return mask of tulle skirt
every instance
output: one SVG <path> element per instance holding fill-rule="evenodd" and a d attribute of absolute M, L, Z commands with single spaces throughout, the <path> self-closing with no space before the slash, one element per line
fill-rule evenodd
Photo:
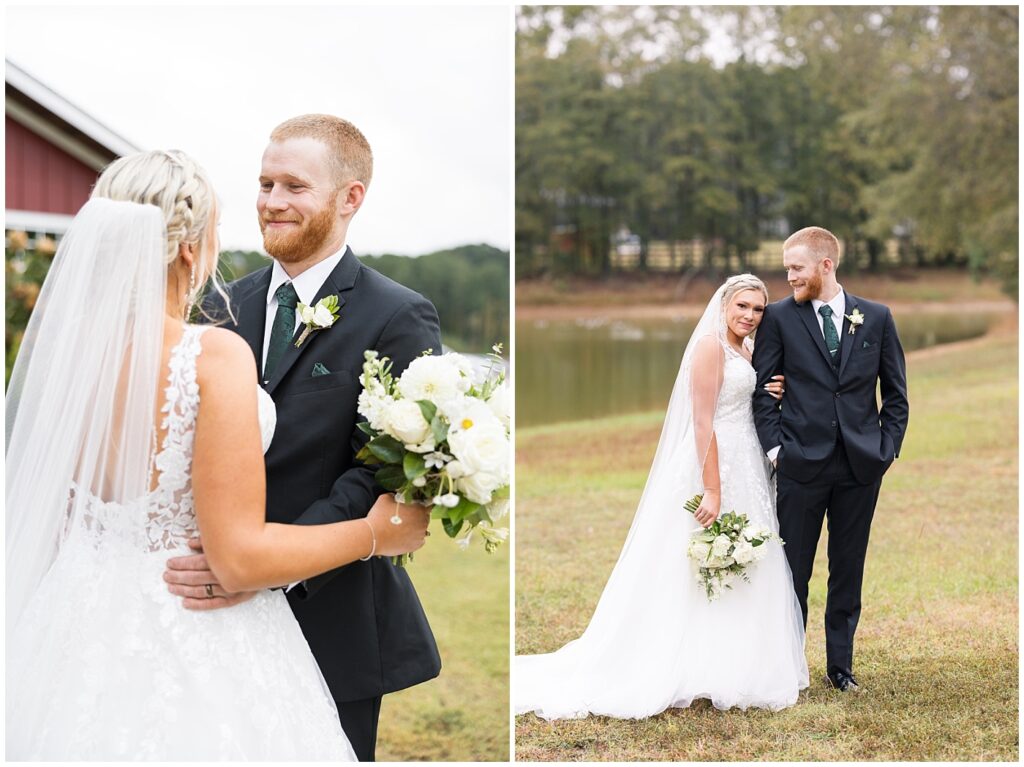
<path fill-rule="evenodd" d="M 168 593 L 162 575 L 167 558 L 188 552 L 141 553 L 125 547 L 96 548 L 82 541 L 65 545 L 16 628 L 8 630 L 7 671 L 6 757 L 10 760 L 314 760 L 355 761 L 355 756 L 342 730 L 333 701 L 282 592 L 262 591 L 247 603 L 202 613 L 183 609 L 180 599 Z"/>
<path fill-rule="evenodd" d="M 751 582 L 740 582 L 709 604 L 679 552 L 674 562 L 651 563 L 650 582 L 639 586 L 633 601 L 621 603 L 615 620 L 607 613 L 609 602 L 581 637 L 551 654 L 515 657 L 515 713 L 533 712 L 545 719 L 580 718 L 592 714 L 621 718 L 645 718 L 673 707 L 688 707 L 695 699 L 709 699 L 717 709 L 756 707 L 777 710 L 796 704 L 800 690 L 808 686 L 802 618 L 794 595 L 783 551 L 778 543 L 770 543 L 771 551 L 751 570 Z"/>
<path fill-rule="evenodd" d="M 778 541 L 770 542 L 764 558 L 749 569 L 750 582 L 739 581 L 712 603 L 695 579 L 696 569 L 686 556 L 687 545 L 698 525 L 682 504 L 700 489 L 691 438 L 672 427 L 672 411 L 627 541 L 584 635 L 551 654 L 515 657 L 513 681 L 516 713 L 534 712 L 544 719 L 578 718 L 593 714 L 622 718 L 645 718 L 704 697 L 719 709 L 756 707 L 777 710 L 793 705 L 808 682 L 803 623 L 783 547 Z M 747 514 L 751 522 L 778 531 L 771 485 L 749 411 L 751 381 L 740 378 L 733 398 L 738 402 L 736 415 L 716 420 L 723 511 Z M 745 361 L 737 372 L 727 370 L 723 401 L 735 376 L 754 376 Z"/>

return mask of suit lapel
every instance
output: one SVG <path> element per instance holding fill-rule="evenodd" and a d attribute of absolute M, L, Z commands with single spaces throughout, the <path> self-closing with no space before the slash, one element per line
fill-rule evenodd
<path fill-rule="evenodd" d="M 797 310 L 805 326 L 822 356 L 830 368 L 834 369 L 831 355 L 826 347 L 823 334 L 812 305 L 811 301 L 807 301 L 802 304 L 796 304 Z"/>
<path fill-rule="evenodd" d="M 305 327 L 300 324 L 292 340 L 279 361 L 273 375 L 265 388 L 271 395 L 287 373 L 309 347 L 316 343 L 320 336 L 326 333 L 339 333 L 345 318 L 346 292 L 353 288 L 361 264 L 349 248 L 341 260 L 317 292 L 312 305 L 333 294 L 338 296 L 339 318 L 332 327 L 312 332 L 300 347 L 294 345 Z"/>
<path fill-rule="evenodd" d="M 850 320 L 846 317 L 844 317 L 842 328 L 840 353 L 841 357 L 839 371 L 840 376 L 841 376 L 856 344 L 854 342 L 856 334 L 850 336 Z M 846 292 L 846 315 L 852 315 L 854 310 L 858 308 L 858 303 L 856 297 Z"/>
<path fill-rule="evenodd" d="M 237 332 L 249 345 L 254 355 L 258 370 L 262 370 L 262 357 L 266 316 L 266 304 L 271 275 L 271 268 L 267 268 L 265 273 L 253 288 L 239 299 Z"/>

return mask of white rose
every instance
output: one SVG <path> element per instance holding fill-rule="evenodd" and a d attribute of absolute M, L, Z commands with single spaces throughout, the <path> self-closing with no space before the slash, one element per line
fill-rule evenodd
<path fill-rule="evenodd" d="M 496 476 L 502 485 L 508 473 L 510 457 L 510 447 L 509 440 L 504 428 L 492 415 L 490 423 L 474 424 L 471 428 L 449 431 L 448 440 L 449 448 L 467 473 L 484 472 Z"/>
<path fill-rule="evenodd" d="M 430 426 L 426 421 L 418 404 L 409 400 L 398 400 L 392 404 L 387 413 L 387 432 L 403 443 L 417 445 L 425 441 L 430 433 Z"/>
<path fill-rule="evenodd" d="M 748 541 L 739 541 L 736 545 L 732 555 L 736 562 L 742 565 L 754 561 L 755 557 L 755 548 Z"/>
<path fill-rule="evenodd" d="M 504 484 L 502 478 L 480 471 L 463 476 L 456 480 L 456 488 L 474 503 L 485 504 L 490 503 L 493 492 Z"/>
<path fill-rule="evenodd" d="M 732 542 L 728 536 L 720 533 L 715 539 L 712 545 L 712 553 L 717 558 L 724 558 L 729 552 Z"/>
<path fill-rule="evenodd" d="M 708 559 L 711 549 L 711 545 L 705 542 L 695 540 L 690 544 L 689 551 L 691 558 L 700 563 L 704 563 Z"/>
<path fill-rule="evenodd" d="M 303 324 L 308 324 L 312 322 L 315 316 L 315 308 L 304 304 L 299 304 L 297 308 L 300 319 Z"/>
<path fill-rule="evenodd" d="M 414 401 L 426 400 L 439 405 L 461 394 L 460 386 L 462 374 L 458 366 L 445 357 L 423 356 L 412 361 L 401 376 L 397 388 L 404 398 Z"/>
<path fill-rule="evenodd" d="M 318 327 L 325 328 L 330 327 L 334 324 L 335 318 L 332 314 L 325 306 L 318 304 L 315 308 L 311 319 L 314 325 Z M 304 320 L 306 323 L 310 320 Z"/>

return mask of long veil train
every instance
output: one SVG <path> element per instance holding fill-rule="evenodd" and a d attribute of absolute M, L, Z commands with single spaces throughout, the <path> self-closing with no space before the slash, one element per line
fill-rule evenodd
<path fill-rule="evenodd" d="M 685 500 L 702 491 L 702 470 L 712 431 L 703 422 L 714 412 L 714 434 L 718 442 L 722 479 L 722 510 L 737 509 L 778 531 L 772 492 L 749 410 L 754 374 L 747 361 L 723 348 L 714 394 L 718 407 L 694 414 L 694 399 L 703 395 L 693 387 L 693 360 L 701 340 L 711 337 L 725 345 L 723 312 L 724 284 L 713 296 L 690 339 L 680 365 L 653 464 L 626 541 L 589 624 L 582 636 L 551 654 L 515 657 L 513 683 L 516 713 L 534 712 L 545 719 L 576 718 L 591 714 L 640 719 L 705 696 L 720 708 L 755 706 L 780 709 L 795 702 L 800 688 L 808 686 L 802 622 L 783 553 L 778 545 L 759 565 L 751 582 L 709 605 L 686 557 L 686 544 L 698 525 L 683 508 Z"/>

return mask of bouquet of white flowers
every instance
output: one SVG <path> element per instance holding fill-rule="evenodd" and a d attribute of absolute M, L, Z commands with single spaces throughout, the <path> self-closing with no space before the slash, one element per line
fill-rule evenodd
<path fill-rule="evenodd" d="M 494 345 L 489 369 L 478 377 L 468 359 L 454 353 L 432 357 L 429 350 L 413 361 L 398 379 L 390 375 L 391 361 L 366 350 L 357 412 L 367 419 L 357 425 L 371 438 L 355 457 L 368 465 L 379 465 L 375 477 L 379 485 L 394 492 L 399 502 L 432 504 L 432 518 L 441 520 L 445 532 L 465 548 L 476 531 L 490 553 L 508 537 L 508 529 L 494 526 L 508 511 L 510 462 L 509 395 L 503 369 L 495 373 L 495 365 L 501 362 L 501 345 Z M 405 564 L 405 555 L 395 562 Z"/>
<path fill-rule="evenodd" d="M 771 530 L 752 524 L 747 516 L 731 511 L 720 515 L 712 525 L 695 533 L 689 544 L 687 554 L 698 566 L 697 582 L 704 587 L 708 601 L 713 601 L 719 597 L 723 589 L 731 589 L 734 581 L 739 578 L 749 582 L 747 567 L 762 559 L 767 550 L 766 543 L 774 539 L 781 541 Z M 698 494 L 685 503 L 685 508 L 693 515 L 699 507 L 704 494 Z"/>

